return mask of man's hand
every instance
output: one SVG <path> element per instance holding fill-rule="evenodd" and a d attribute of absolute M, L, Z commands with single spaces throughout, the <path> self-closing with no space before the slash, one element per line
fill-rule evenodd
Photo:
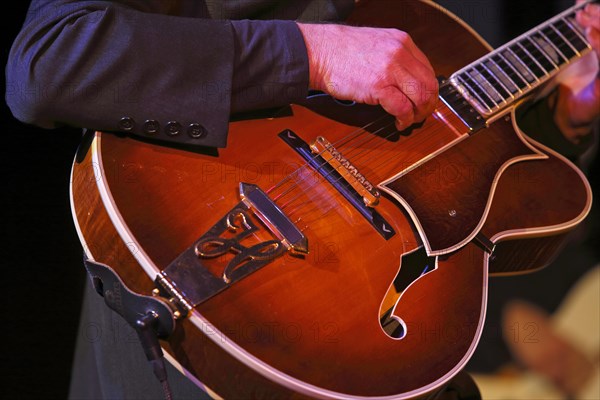
<path fill-rule="evenodd" d="M 578 143 L 582 137 L 590 133 L 592 124 L 600 115 L 600 72 L 596 70 L 596 77 L 587 87 L 575 94 L 567 85 L 560 85 L 558 96 L 556 107 L 555 121 L 565 136 L 574 143 Z M 588 4 L 581 11 L 577 13 L 577 21 L 585 30 L 586 36 L 600 62 L 600 4 Z"/>
<path fill-rule="evenodd" d="M 438 86 L 433 69 L 426 57 L 416 46 L 407 33 L 394 29 L 382 29 L 323 24 L 299 24 L 298 25 L 304 37 L 308 53 L 311 88 L 324 91 L 341 100 L 351 100 L 372 105 L 380 105 L 389 113 L 396 117 L 396 126 L 400 130 L 425 119 L 433 110 L 437 100 Z"/>

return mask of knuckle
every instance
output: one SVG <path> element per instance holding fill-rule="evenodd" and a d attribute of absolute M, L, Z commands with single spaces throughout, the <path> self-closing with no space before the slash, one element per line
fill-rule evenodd
<path fill-rule="evenodd" d="M 386 98 L 381 104 L 384 109 L 389 113 L 393 115 L 399 119 L 405 121 L 413 118 L 414 114 L 412 105 L 408 99 L 402 96 L 398 95 L 391 98 Z"/>
<path fill-rule="evenodd" d="M 393 31 L 395 39 L 401 43 L 407 44 L 412 43 L 412 39 L 408 33 L 407 32 L 395 29 Z"/>

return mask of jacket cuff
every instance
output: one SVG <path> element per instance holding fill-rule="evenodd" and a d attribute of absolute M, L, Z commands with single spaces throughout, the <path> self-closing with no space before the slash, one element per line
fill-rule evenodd
<path fill-rule="evenodd" d="M 234 57 L 231 104 L 232 113 L 282 106 L 305 98 L 308 92 L 309 78 L 309 71 L 307 51 L 301 32 L 294 21 L 263 21 L 241 20 L 231 22 L 234 34 Z"/>

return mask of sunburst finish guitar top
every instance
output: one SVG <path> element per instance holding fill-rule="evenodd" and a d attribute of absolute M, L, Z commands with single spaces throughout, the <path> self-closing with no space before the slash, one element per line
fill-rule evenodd
<path fill-rule="evenodd" d="M 72 200 L 76 223 L 88 257 L 111 266 L 132 290 L 149 296 L 156 287 L 165 297 L 174 297 L 186 315 L 163 345 L 170 360 L 190 377 L 224 397 L 410 398 L 434 392 L 463 368 L 475 348 L 484 322 L 488 273 L 516 273 L 543 267 L 552 259 L 567 235 L 589 212 L 592 193 L 583 175 L 566 159 L 526 137 L 514 123 L 514 109 L 533 84 L 503 82 L 476 72 L 497 55 L 472 30 L 440 7 L 426 1 L 362 1 L 347 23 L 405 29 L 429 58 L 438 75 L 445 77 L 436 111 L 422 123 L 402 132 L 395 131 L 391 118 L 375 107 L 340 103 L 319 93 L 268 118 L 231 122 L 227 149 L 176 149 L 128 137 L 96 132 L 89 146 L 83 146 L 73 168 Z M 587 46 L 555 62 L 558 71 L 587 50 Z M 497 72 L 506 81 L 510 67 L 497 60 Z M 538 81 L 550 79 L 556 71 L 547 71 Z M 557 32 L 566 37 L 563 25 L 555 22 Z M 460 114 L 457 98 L 469 115 Z M 564 39 L 577 50 L 581 43 Z"/>

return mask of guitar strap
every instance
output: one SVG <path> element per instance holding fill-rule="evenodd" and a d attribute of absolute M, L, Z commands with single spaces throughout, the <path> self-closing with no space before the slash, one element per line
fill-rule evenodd
<path fill-rule="evenodd" d="M 93 261 L 84 256 L 84 264 L 92 282 L 94 288 L 99 295 L 103 297 L 107 306 L 121 316 L 136 332 L 148 360 L 152 367 L 154 374 L 160 382 L 163 388 L 165 399 L 170 400 L 172 397 L 170 389 L 162 350 L 158 338 L 165 339 L 175 330 L 175 323 L 174 310 L 169 302 L 160 297 L 154 297 L 137 294 L 127 287 L 114 270 L 108 265 Z"/>

